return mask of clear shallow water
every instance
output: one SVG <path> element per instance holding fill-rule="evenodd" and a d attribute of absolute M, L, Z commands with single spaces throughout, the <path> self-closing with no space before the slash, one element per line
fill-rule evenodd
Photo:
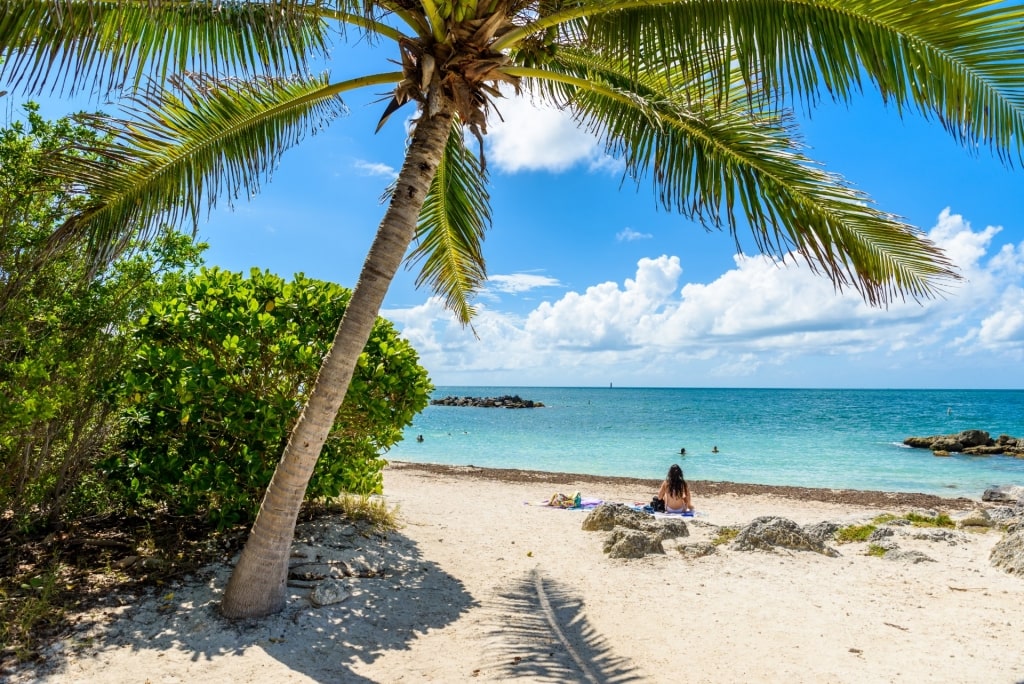
<path fill-rule="evenodd" d="M 906 448 L 901 443 L 908 436 L 947 434 L 975 428 L 1024 438 L 1024 391 L 966 390 L 645 389 L 622 388 L 439 387 L 433 397 L 515 395 L 545 403 L 545 409 L 508 409 L 428 406 L 405 432 L 405 440 L 389 451 L 388 459 L 405 461 L 650 478 L 661 478 L 671 463 L 680 462 L 687 478 L 780 485 L 930 493 L 946 496 L 980 496 L 986 487 L 998 484 L 1024 484 L 1024 460 L 1002 456 L 937 458 L 930 451 Z"/>

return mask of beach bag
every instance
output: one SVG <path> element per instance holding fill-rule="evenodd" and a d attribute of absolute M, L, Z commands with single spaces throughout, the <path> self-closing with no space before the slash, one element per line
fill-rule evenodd
<path fill-rule="evenodd" d="M 650 507 L 656 512 L 665 512 L 665 502 L 661 499 L 656 496 L 652 500 Z"/>

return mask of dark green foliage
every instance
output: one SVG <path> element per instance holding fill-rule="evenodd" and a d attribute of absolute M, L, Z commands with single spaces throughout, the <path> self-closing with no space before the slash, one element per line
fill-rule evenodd
<path fill-rule="evenodd" d="M 35 104 L 25 105 L 25 118 L 0 131 L 0 514 L 0 533 L 14 527 L 25 530 L 54 523 L 66 512 L 73 516 L 106 495 L 101 478 L 86 475 L 104 451 L 114 425 L 104 390 L 114 381 L 130 355 L 129 340 L 118 332 L 124 330 L 158 286 L 161 268 L 179 268 L 196 258 L 199 249 L 185 236 L 173 235 L 160 239 L 150 251 L 122 260 L 94 278 L 87 277 L 88 263 L 81 244 L 71 243 L 59 252 L 45 254 L 45 241 L 81 200 L 72 198 L 60 180 L 41 171 L 45 158 L 68 145 L 88 146 L 95 136 L 66 118 L 52 123 L 42 119 Z"/>
<path fill-rule="evenodd" d="M 128 498 L 136 504 L 166 504 L 173 513 L 204 514 L 221 527 L 252 520 L 322 360 L 328 350 L 351 293 L 340 286 L 299 276 L 290 282 L 254 268 L 249 277 L 215 268 L 205 268 L 179 283 L 177 289 L 151 305 L 136 334 L 140 344 L 137 357 L 119 390 L 125 417 L 124 455 L 110 462 L 111 476 L 123 484 Z M 430 385 L 414 351 L 383 318 L 378 320 L 307 490 L 308 499 L 335 496 L 343 491 L 365 495 L 381 491 L 382 453 L 401 439 L 401 431 L 427 403 Z"/>

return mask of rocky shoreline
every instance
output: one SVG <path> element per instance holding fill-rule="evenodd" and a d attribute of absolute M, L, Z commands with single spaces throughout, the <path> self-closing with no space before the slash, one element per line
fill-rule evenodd
<path fill-rule="evenodd" d="M 972 429 L 953 434 L 928 436 L 912 436 L 905 439 L 903 443 L 909 447 L 930 449 L 937 456 L 948 456 L 952 453 L 962 453 L 975 456 L 1006 455 L 1018 458 L 1024 458 L 1024 439 L 1003 434 L 993 439 L 987 431 Z"/>
<path fill-rule="evenodd" d="M 505 408 L 509 409 L 530 408 L 544 408 L 544 403 L 520 398 L 518 395 L 504 395 L 499 397 L 448 396 L 440 399 L 431 400 L 431 405 L 485 408 Z"/>

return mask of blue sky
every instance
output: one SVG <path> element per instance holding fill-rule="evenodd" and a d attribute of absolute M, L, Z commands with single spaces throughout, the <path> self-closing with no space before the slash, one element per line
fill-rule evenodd
<path fill-rule="evenodd" d="M 412 341 L 436 385 L 769 387 L 1024 388 L 1024 171 L 1003 164 L 987 150 L 966 151 L 936 123 L 909 112 L 901 119 L 869 92 L 851 106 L 830 104 L 814 110 L 801 126 L 808 154 L 871 195 L 880 206 L 928 232 L 957 265 L 965 279 L 941 301 L 898 302 L 885 309 L 869 308 L 853 293 L 836 294 L 830 283 L 792 262 L 780 266 L 751 253 L 738 257 L 731 238 L 659 209 L 650 186 L 622 180 L 621 166 L 558 111 L 538 110 L 522 100 L 498 102 L 505 122 L 493 122 L 485 149 L 491 175 L 493 225 L 484 244 L 490 281 L 477 300 L 476 334 L 459 326 L 427 291 L 414 289 L 415 272 L 399 272 L 382 311 Z M 210 244 L 206 262 L 242 272 L 256 266 L 287 276 L 296 272 L 353 286 L 383 210 L 378 199 L 402 161 L 407 110 L 395 115 L 379 134 L 372 133 L 383 107 L 383 87 L 347 96 L 350 113 L 291 149 L 258 195 L 216 208 L 198 232 Z M 339 45 L 331 78 L 394 69 L 383 54 L 359 47 L 354 59 Z"/>

